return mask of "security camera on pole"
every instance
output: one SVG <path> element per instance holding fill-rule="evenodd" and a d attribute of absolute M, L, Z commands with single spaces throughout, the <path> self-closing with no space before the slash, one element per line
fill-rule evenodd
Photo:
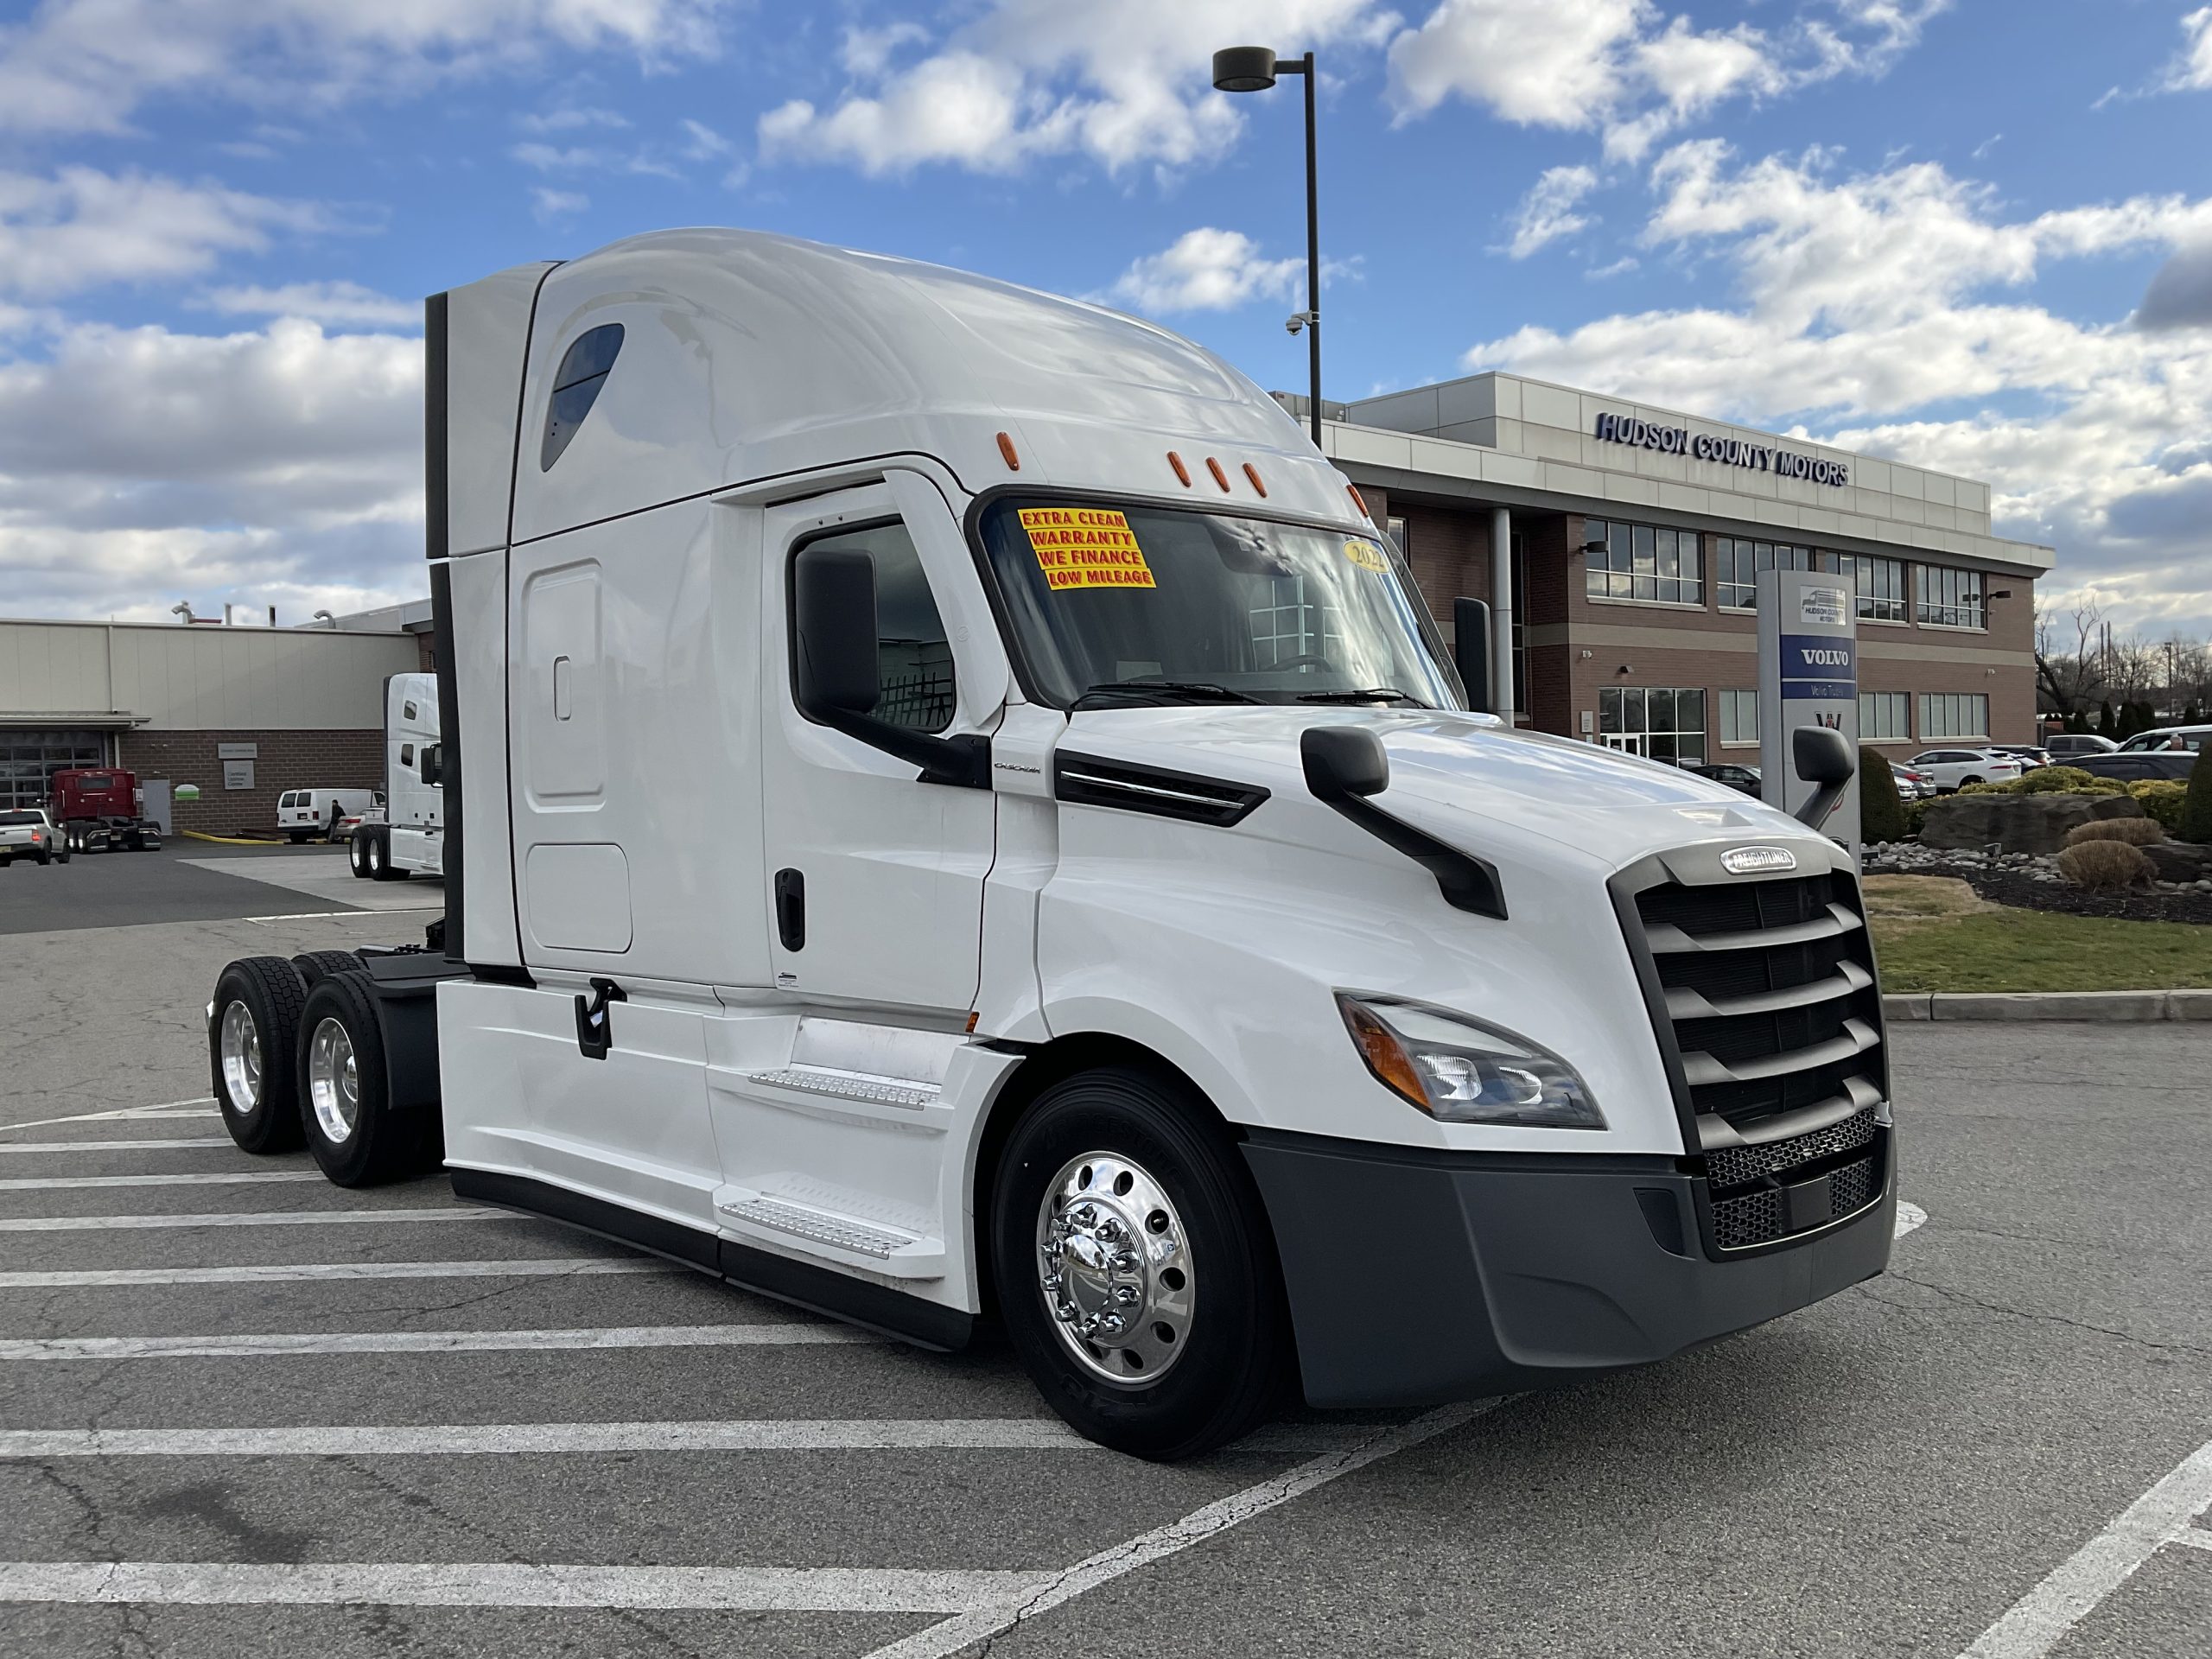
<path fill-rule="evenodd" d="M 1802 776 L 1796 734 L 1802 728 L 1826 728 L 1840 734 L 1855 761 L 1859 742 L 1855 604 L 1849 580 L 1825 573 L 1777 569 L 1756 572 L 1758 640 L 1758 707 L 1763 798 L 1770 804 L 1802 818 L 1821 790 L 1817 780 Z M 1816 828 L 1859 854 L 1859 784 L 1854 767 Z"/>

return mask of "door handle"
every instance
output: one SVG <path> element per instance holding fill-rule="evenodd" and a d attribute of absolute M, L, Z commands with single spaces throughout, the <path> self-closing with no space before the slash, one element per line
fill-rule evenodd
<path fill-rule="evenodd" d="M 781 943 L 785 950 L 796 952 L 803 949 L 805 942 L 805 895 L 804 874 L 799 870 L 789 868 L 778 871 L 774 879 L 774 897 L 778 932 Z"/>
<path fill-rule="evenodd" d="M 575 1002 L 578 1046 L 584 1058 L 603 1061 L 611 1046 L 611 1003 L 627 1001 L 626 993 L 613 980 L 596 976 L 589 982 L 594 994 L 589 1002 L 582 994 L 575 995 Z"/>

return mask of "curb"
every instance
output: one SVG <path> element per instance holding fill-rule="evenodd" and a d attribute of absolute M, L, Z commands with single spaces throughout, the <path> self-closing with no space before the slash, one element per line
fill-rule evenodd
<path fill-rule="evenodd" d="M 2179 989 L 2066 993 L 1929 993 L 1890 994 L 1884 995 L 1885 1014 L 1891 1021 L 1968 1021 L 1997 1022 L 2037 1020 L 2105 1023 L 2212 1020 L 2212 989 Z"/>

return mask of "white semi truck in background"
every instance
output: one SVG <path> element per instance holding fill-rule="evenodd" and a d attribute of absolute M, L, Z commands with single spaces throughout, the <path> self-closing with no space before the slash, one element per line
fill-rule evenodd
<path fill-rule="evenodd" d="M 1098 1441 L 1150 1458 L 1184 1457 L 1237 1436 L 1293 1388 L 1319 1407 L 1404 1405 L 1473 1396 L 1648 1362 L 1790 1312 L 1884 1270 L 1894 1224 L 1894 1141 L 1881 1002 L 1854 868 L 1833 841 L 1721 785 L 1485 715 L 1480 626 L 1458 672 L 1398 551 L 1289 416 L 1219 358 L 1147 322 L 950 270 L 766 235 L 702 229 L 636 238 L 569 263 L 518 267 L 428 302 L 428 483 L 438 724 L 404 728 L 439 754 L 447 913 L 423 947 L 230 963 L 207 1011 L 214 1092 L 241 1147 L 307 1145 L 334 1181 L 356 1185 L 446 1166 L 458 1195 L 575 1223 L 749 1287 L 946 1350 L 997 1320 L 1052 1407 Z M 1819 823 L 1852 763 L 1835 733 L 1808 730 L 1796 748 Z"/>
<path fill-rule="evenodd" d="M 415 874 L 442 875 L 443 871 L 443 791 L 440 779 L 440 725 L 435 676 L 426 672 L 389 676 L 385 694 L 385 806 L 367 812 L 349 841 L 350 866 L 355 877 L 380 880 L 403 880 Z"/>

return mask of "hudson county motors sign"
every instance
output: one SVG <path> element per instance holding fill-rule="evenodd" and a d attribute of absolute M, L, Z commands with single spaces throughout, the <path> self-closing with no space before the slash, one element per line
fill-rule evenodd
<path fill-rule="evenodd" d="M 1847 465 L 1739 439 L 1693 432 L 1685 428 L 1664 426 L 1629 416 L 1602 413 L 1596 417 L 1593 436 L 1599 441 L 1620 443 L 1693 459 L 1771 473 L 1775 475 L 1839 487 L 1849 485 L 1849 470 Z"/>

